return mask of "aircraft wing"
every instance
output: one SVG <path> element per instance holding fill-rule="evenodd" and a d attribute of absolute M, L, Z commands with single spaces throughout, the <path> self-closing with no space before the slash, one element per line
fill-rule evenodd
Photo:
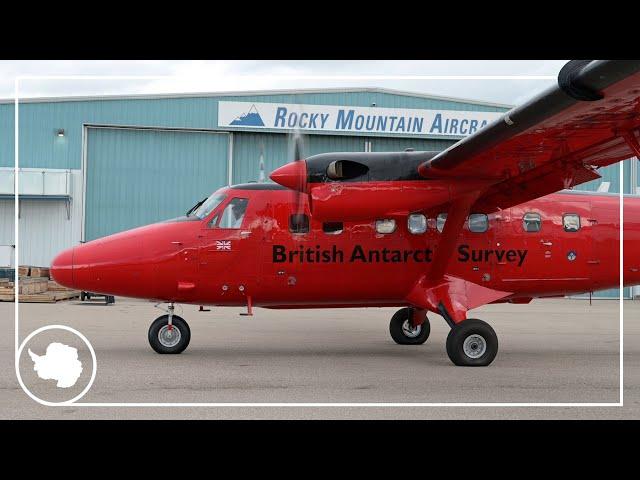
<path fill-rule="evenodd" d="M 474 203 L 473 208 L 489 211 L 505 208 L 598 178 L 597 168 L 640 155 L 640 60 L 609 60 L 579 61 L 568 62 L 559 74 L 558 83 L 521 106 L 515 108 L 474 134 L 460 141 L 419 166 L 419 173 L 425 178 L 450 178 L 458 180 L 482 180 L 486 187 Z"/>

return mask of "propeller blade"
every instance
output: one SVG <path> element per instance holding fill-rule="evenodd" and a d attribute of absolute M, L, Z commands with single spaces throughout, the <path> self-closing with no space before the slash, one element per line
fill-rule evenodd
<path fill-rule="evenodd" d="M 304 214 L 304 210 L 305 194 L 307 186 L 306 165 L 304 161 L 305 157 L 305 139 L 298 129 L 295 129 L 291 135 L 291 140 L 293 144 L 293 159 L 291 163 L 296 165 L 296 167 L 292 169 L 295 175 L 291 180 L 295 182 L 295 183 L 289 187 L 293 187 L 293 206 L 294 204 L 296 214 Z"/>

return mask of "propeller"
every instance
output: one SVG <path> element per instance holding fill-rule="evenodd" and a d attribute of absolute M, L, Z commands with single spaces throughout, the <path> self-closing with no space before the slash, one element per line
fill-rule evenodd
<path fill-rule="evenodd" d="M 296 130 L 289 135 L 289 151 L 293 158 L 291 161 L 275 170 L 270 175 L 271 180 L 290 189 L 292 197 L 292 202 L 296 214 L 304 214 L 304 196 L 307 192 L 307 165 L 305 159 L 305 138 Z"/>
<path fill-rule="evenodd" d="M 297 175 L 297 184 L 295 189 L 293 189 L 293 204 L 295 207 L 295 213 L 299 215 L 304 213 L 304 198 L 307 188 L 307 180 L 305 158 L 305 139 L 299 130 L 295 129 L 291 135 L 291 141 L 293 144 L 293 158 L 292 163 L 296 163 L 296 171 L 301 172 L 304 170 L 305 175 L 301 174 Z"/>

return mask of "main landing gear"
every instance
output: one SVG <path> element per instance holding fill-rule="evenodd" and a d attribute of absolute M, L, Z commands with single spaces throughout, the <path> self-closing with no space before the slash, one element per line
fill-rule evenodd
<path fill-rule="evenodd" d="M 170 304 L 168 308 L 168 314 L 158 317 L 151 325 L 148 332 L 148 339 L 151 346 L 157 353 L 164 354 L 176 354 L 180 353 L 186 349 L 190 341 L 190 329 L 186 321 L 182 318 L 174 314 L 174 305 Z"/>
<path fill-rule="evenodd" d="M 490 364 L 496 356 L 498 349 L 498 338 L 493 328 L 484 321 L 476 319 L 467 319 L 453 326 L 448 335 L 446 343 L 446 347 L 447 353 L 450 359 L 455 365 L 462 366 L 486 366 Z"/>
<path fill-rule="evenodd" d="M 498 340 L 494 329 L 487 323 L 478 319 L 468 319 L 459 323 L 447 322 L 452 326 L 446 341 L 446 351 L 451 361 L 457 366 L 487 366 L 495 359 L 498 349 Z M 403 345 L 415 345 L 422 344 L 428 339 L 430 332 L 430 323 L 426 317 L 422 324 L 415 324 L 412 318 L 413 308 L 402 308 L 394 314 L 391 319 L 389 328 L 391 336 L 396 343 Z"/>

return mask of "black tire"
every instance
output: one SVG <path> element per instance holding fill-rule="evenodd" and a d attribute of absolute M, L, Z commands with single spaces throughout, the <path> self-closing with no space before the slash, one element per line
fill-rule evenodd
<path fill-rule="evenodd" d="M 497 354 L 498 350 L 498 338 L 493 328 L 484 321 L 476 319 L 467 319 L 453 327 L 449 333 L 446 343 L 446 347 L 447 353 L 450 359 L 455 365 L 462 366 L 488 366 L 493 361 Z M 476 350 L 479 355 L 476 357 L 465 352 L 465 340 L 469 339 L 467 347 L 470 352 Z M 484 352 L 482 352 L 483 344 L 484 341 Z M 471 337 L 475 335 L 481 338 Z"/>
<path fill-rule="evenodd" d="M 430 334 L 430 323 L 428 318 L 425 318 L 424 323 L 418 326 L 419 331 L 416 336 L 407 336 L 406 332 L 404 331 L 403 326 L 410 321 L 410 308 L 402 308 L 393 315 L 390 321 L 389 329 L 391 337 L 397 344 L 404 345 L 419 345 L 425 343 Z"/>
<path fill-rule="evenodd" d="M 151 325 L 148 332 L 148 339 L 153 350 L 160 354 L 178 354 L 186 349 L 190 341 L 190 329 L 185 320 L 178 316 L 174 315 L 172 321 L 173 330 L 177 330 L 180 336 L 178 342 L 174 345 L 163 344 L 160 339 L 160 333 L 163 328 L 168 326 L 168 315 L 162 315 L 155 320 Z"/>
<path fill-rule="evenodd" d="M 85 292 L 81 291 L 80 295 L 80 299 L 81 301 L 85 301 L 86 296 Z"/>

